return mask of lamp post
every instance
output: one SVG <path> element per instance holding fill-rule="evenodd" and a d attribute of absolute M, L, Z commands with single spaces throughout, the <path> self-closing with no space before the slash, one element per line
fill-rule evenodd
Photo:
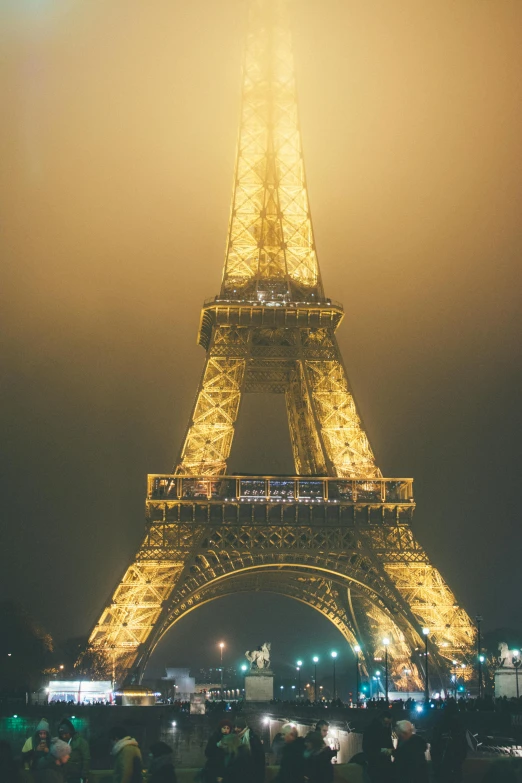
<path fill-rule="evenodd" d="M 425 638 L 425 703 L 428 704 L 429 700 L 429 676 L 428 653 L 428 638 L 430 631 L 430 629 L 426 627 L 423 627 L 422 632 Z"/>
<path fill-rule="evenodd" d="M 317 702 L 317 664 L 319 660 L 318 656 L 314 656 L 313 658 L 314 666 L 314 702 Z"/>
<path fill-rule="evenodd" d="M 478 671 L 478 698 L 480 699 L 482 696 L 482 665 L 484 658 L 481 654 L 481 624 L 483 617 L 479 615 L 475 617 L 477 625 L 477 649 Z"/>
<path fill-rule="evenodd" d="M 385 650 L 385 699 L 388 704 L 388 689 L 389 691 L 388 684 L 388 647 L 390 643 L 390 639 L 387 637 L 383 638 L 383 643 Z"/>
<path fill-rule="evenodd" d="M 380 675 L 381 675 L 380 671 L 376 671 L 374 676 L 372 678 L 374 682 L 377 682 L 377 689 L 379 696 L 380 694 Z M 371 695 L 372 699 L 374 695 L 374 688 L 372 688 Z"/>
<path fill-rule="evenodd" d="M 222 642 L 219 643 L 220 653 L 220 672 L 221 694 L 221 699 L 223 699 L 223 651 L 225 644 Z"/>
<path fill-rule="evenodd" d="M 298 697 L 300 700 L 301 696 L 301 673 L 300 675 L 302 665 L 303 665 L 301 660 L 299 660 L 298 659 L 296 668 L 298 673 Z"/>
<path fill-rule="evenodd" d="M 457 670 L 458 662 L 455 660 L 453 660 L 452 663 L 454 667 L 454 672 L 453 676 L 454 682 L 454 696 L 456 702 L 457 700 L 457 693 L 458 679 L 457 674 L 458 668 Z"/>
<path fill-rule="evenodd" d="M 359 655 L 361 651 L 360 645 L 356 644 L 354 647 L 355 656 L 356 670 L 356 707 L 359 703 L 359 694 L 360 688 L 359 679 L 360 675 L 359 668 Z"/>
<path fill-rule="evenodd" d="M 336 689 L 336 664 L 337 652 L 335 651 L 331 651 L 331 656 L 333 660 L 333 700 L 335 700 L 337 696 Z"/>
<path fill-rule="evenodd" d="M 522 659 L 521 659 L 519 650 L 512 650 L 512 657 L 513 665 L 515 669 L 516 679 L 516 695 L 517 701 L 519 698 L 519 684 L 518 671 L 522 663 Z"/>

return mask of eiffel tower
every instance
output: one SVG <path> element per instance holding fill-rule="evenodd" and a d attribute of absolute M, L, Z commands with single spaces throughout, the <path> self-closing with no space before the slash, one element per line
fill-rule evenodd
<path fill-rule="evenodd" d="M 198 342 L 206 350 L 206 361 L 183 444 L 173 474 L 149 475 L 146 503 L 146 532 L 141 546 L 106 605 L 89 638 L 90 651 L 107 664 L 119 682 L 138 682 L 157 643 L 180 619 L 207 602 L 243 591 L 262 591 L 287 596 L 311 606 L 333 622 L 353 649 L 360 644 L 362 668 L 369 674 L 384 655 L 383 637 L 389 637 L 389 670 L 394 690 L 422 690 L 424 679 L 424 626 L 429 627 L 430 675 L 444 682 L 452 658 L 470 659 L 475 627 L 415 538 L 411 526 L 414 507 L 412 478 L 383 478 L 360 419 L 335 336 L 343 317 L 343 307 L 324 295 L 314 241 L 299 130 L 291 41 L 284 0 L 252 0 L 244 55 L 241 118 L 226 256 L 220 294 L 203 305 Z M 227 465 L 243 393 L 285 394 L 296 475 L 227 475 Z"/>

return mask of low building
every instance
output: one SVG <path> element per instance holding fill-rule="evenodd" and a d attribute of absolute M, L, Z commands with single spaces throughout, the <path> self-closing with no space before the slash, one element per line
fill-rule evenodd
<path fill-rule="evenodd" d="M 46 689 L 48 703 L 58 702 L 77 703 L 94 704 L 113 703 L 112 683 L 109 681 L 89 681 L 81 680 L 77 681 L 55 680 L 51 680 Z"/>

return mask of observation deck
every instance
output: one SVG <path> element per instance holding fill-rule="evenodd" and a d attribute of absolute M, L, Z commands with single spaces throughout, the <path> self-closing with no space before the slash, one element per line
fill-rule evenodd
<path fill-rule="evenodd" d="M 328 328 L 336 330 L 344 317 L 343 305 L 328 299 L 315 301 L 265 300 L 259 297 L 252 299 L 226 299 L 219 296 L 204 302 L 202 311 L 198 336 L 198 343 L 207 350 L 210 343 L 213 326 L 231 326 L 281 328 Z"/>
<path fill-rule="evenodd" d="M 413 478 L 348 479 L 308 476 L 232 475 L 212 477 L 164 474 L 150 474 L 148 478 L 147 505 L 150 522 L 166 521 L 165 514 L 169 517 L 169 521 L 250 524 L 255 522 L 273 524 L 410 524 L 415 506 L 413 495 Z"/>

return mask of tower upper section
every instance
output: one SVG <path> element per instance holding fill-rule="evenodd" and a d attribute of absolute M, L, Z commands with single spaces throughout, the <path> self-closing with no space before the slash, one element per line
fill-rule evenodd
<path fill-rule="evenodd" d="M 312 229 L 299 127 L 290 29 L 287 21 L 285 0 L 251 0 L 243 73 L 241 117 L 232 205 L 221 296 L 230 299 L 262 301 L 322 301 L 323 294 Z"/>

